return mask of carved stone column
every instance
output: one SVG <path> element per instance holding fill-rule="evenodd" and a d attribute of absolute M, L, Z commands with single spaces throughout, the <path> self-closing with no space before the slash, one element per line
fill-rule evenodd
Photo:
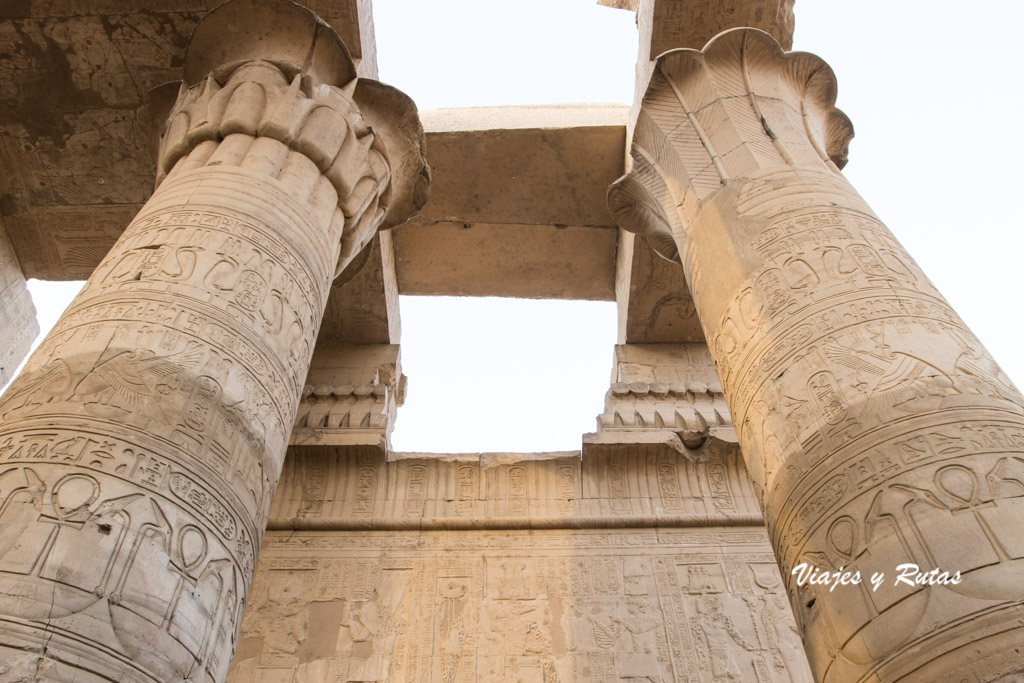
<path fill-rule="evenodd" d="M 373 81 L 356 80 L 351 58 L 336 34 L 308 11 L 284 1 L 236 0 L 217 7 L 198 24 L 185 51 L 183 84 L 161 143 L 156 192 L 92 276 L 0 404 L 0 668 L 6 680 L 218 681 L 224 678 L 331 280 L 379 229 L 396 226 L 425 202 L 427 179 L 415 106 L 403 94 Z"/>
<path fill-rule="evenodd" d="M 663 54 L 644 98 L 632 149 L 632 171 L 609 190 L 609 205 L 624 227 L 645 236 L 659 252 L 683 265 L 764 514 L 815 675 L 820 681 L 989 681 L 1024 670 L 1019 646 L 1024 640 L 1024 399 L 915 263 L 839 172 L 853 128 L 835 105 L 836 83 L 830 68 L 814 55 L 784 52 L 770 36 L 751 28 L 721 33 L 701 51 L 679 50 Z M 860 571 L 860 586 L 798 585 L 791 571 L 802 562 L 824 570 Z M 897 584 L 897 566 L 962 573 L 957 585 Z M 876 591 L 869 582 L 874 571 L 885 575 Z"/>

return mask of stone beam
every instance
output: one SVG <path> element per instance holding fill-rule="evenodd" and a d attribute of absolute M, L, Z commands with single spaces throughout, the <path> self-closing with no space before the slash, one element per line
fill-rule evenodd
<path fill-rule="evenodd" d="M 741 29 L 721 34 L 702 50 L 676 50 L 661 56 L 644 97 L 631 149 L 632 171 L 610 188 L 609 206 L 625 228 L 645 234 L 664 255 L 682 263 L 764 515 L 815 676 L 819 681 L 884 680 L 954 681 L 1008 679 L 1024 671 L 1019 645 L 1024 635 L 1021 581 L 1024 547 L 1019 522 L 1024 509 L 1024 399 L 911 258 L 840 173 L 853 128 L 835 105 L 836 81 L 827 64 L 809 53 L 785 54 L 777 42 L 762 31 Z M 790 572 L 802 562 L 827 571 L 841 569 L 890 577 L 877 589 L 833 590 L 798 581 Z M 960 572 L 957 585 L 897 584 L 892 575 L 900 564 L 916 564 L 922 572 Z"/>
<path fill-rule="evenodd" d="M 16 255 L 7 238 L 2 221 L 0 219 L 0 329 L 4 332 L 0 344 L 0 387 L 5 386 L 29 350 L 39 331 L 35 309 Z"/>
<path fill-rule="evenodd" d="M 487 108 L 425 112 L 424 119 L 433 183 L 431 200 L 419 217 L 395 232 L 397 281 L 402 294 L 492 296 L 609 300 L 614 299 L 614 265 L 617 231 L 603 203 L 603 180 L 621 174 L 625 106 L 568 106 Z"/>
<path fill-rule="evenodd" d="M 0 481 L 0 656 L 11 679 L 77 680 L 223 681 L 300 398 L 331 283 L 369 245 L 378 229 L 394 228 L 425 203 L 429 175 L 422 154 L 422 130 L 412 101 L 389 86 L 360 78 L 340 37 L 310 11 L 286 0 L 230 0 L 199 21 L 184 51 L 182 84 L 161 138 L 155 191 L 0 401 L 0 446 L 6 467 Z"/>
<path fill-rule="evenodd" d="M 148 121 L 151 109 L 160 107 L 164 92 L 152 89 L 179 80 L 184 48 L 191 31 L 203 13 L 221 3 L 217 0 L 163 0 L 155 6 L 146 0 L 37 0 L 0 3 L 0 92 L 4 93 L 0 114 L 0 210 L 26 277 L 54 280 L 86 279 L 153 191 L 155 139 Z M 306 3 L 338 32 L 350 50 L 360 77 L 377 78 L 377 69 L 370 0 L 310 0 Z"/>
<path fill-rule="evenodd" d="M 424 215 L 394 234 L 400 260 L 394 285 L 407 294 L 540 297 L 612 300 L 615 295 L 615 261 L 617 232 L 603 202 L 607 184 L 623 173 L 622 153 L 626 107 L 589 105 L 442 110 L 426 114 L 427 137 L 436 189 Z M 43 255 L 59 268 L 35 272 L 47 278 L 85 278 L 94 269 L 140 205 L 97 204 L 51 207 L 44 201 L 28 210 L 47 217 L 46 229 L 26 228 L 25 216 L 12 218 L 19 226 L 19 256 L 35 264 Z M 324 343 L 396 343 L 399 325 L 390 282 L 395 265 L 386 244 L 349 283 L 337 283 L 330 295 L 321 336 Z M 126 187 L 135 184 L 140 203 L 149 187 L 139 170 L 120 180 Z M 659 333 L 639 341 L 660 340 L 683 341 L 687 340 Z M 97 169 L 94 176 L 109 184 L 109 178 Z M 653 276 L 641 272 L 633 279 L 646 280 Z"/>

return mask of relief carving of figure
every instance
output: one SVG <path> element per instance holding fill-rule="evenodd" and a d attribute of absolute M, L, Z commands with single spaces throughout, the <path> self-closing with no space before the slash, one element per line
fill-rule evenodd
<path fill-rule="evenodd" d="M 854 370 L 859 378 L 869 375 L 855 386 L 869 397 L 877 397 L 887 404 L 909 412 L 937 409 L 941 404 L 944 396 L 957 392 L 950 377 L 940 369 L 926 361 L 904 352 L 895 351 L 884 341 L 884 327 L 880 326 L 869 335 L 876 345 L 876 352 L 867 351 L 843 346 L 833 339 L 824 345 L 823 350 L 828 360 L 845 366 Z"/>
<path fill-rule="evenodd" d="M 466 632 L 462 611 L 466 608 L 465 599 L 470 589 L 465 579 L 450 578 L 440 582 L 437 595 L 442 599 L 441 612 L 438 616 L 440 622 L 439 627 L 442 635 L 440 647 L 443 683 L 454 683 L 457 679 L 463 655 L 464 641 L 471 635 Z"/>
<path fill-rule="evenodd" d="M 614 653 L 620 679 L 658 683 L 664 679 L 663 663 L 668 660 L 663 646 L 659 646 L 659 639 L 663 625 L 662 619 L 655 614 L 649 599 L 639 596 L 628 596 L 624 603 L 615 604 L 595 605 L 587 617 L 594 642 L 599 648 Z"/>
<path fill-rule="evenodd" d="M 383 573 L 379 585 L 370 600 L 350 601 L 345 604 L 338 641 L 338 652 L 349 653 L 349 669 L 344 681 L 366 683 L 390 680 L 395 643 L 399 632 L 404 625 L 405 617 L 400 610 L 404 600 L 409 580 L 404 573 L 388 571 Z"/>
<path fill-rule="evenodd" d="M 1008 401 L 1017 405 L 1021 405 L 1021 397 L 1012 382 L 995 361 L 981 346 L 979 342 L 971 343 L 963 338 L 962 333 L 954 332 L 952 336 L 956 339 L 961 352 L 955 362 L 953 371 L 956 384 L 966 393 L 990 396 Z"/>
<path fill-rule="evenodd" d="M 560 629 L 561 625 L 554 619 L 549 602 L 534 600 L 498 601 L 490 611 L 492 620 L 490 630 L 501 637 L 503 654 L 507 658 L 519 658 L 528 657 L 544 672 L 544 681 L 559 681 L 555 658 L 565 653 L 561 646 L 555 646 L 555 629 Z M 565 633 L 558 633 L 559 642 L 565 642 Z"/>
<path fill-rule="evenodd" d="M 768 594 L 761 603 L 763 607 L 761 614 L 762 623 L 766 628 L 773 665 L 783 679 L 795 682 L 810 680 L 808 667 L 801 637 L 793 620 L 791 610 L 785 599 L 780 594 Z"/>
<path fill-rule="evenodd" d="M 197 342 L 191 342 L 184 350 L 176 353 L 155 356 L 151 351 L 141 348 L 118 351 L 105 358 L 101 356 L 93 367 L 77 383 L 67 401 L 83 403 L 86 411 L 97 416 L 117 419 L 132 415 L 164 415 L 160 399 L 174 388 L 181 373 L 198 365 L 204 355 Z"/>
<path fill-rule="evenodd" d="M 5 393 L 0 406 L 0 418 L 6 418 L 8 414 L 21 409 L 31 409 L 44 403 L 52 401 L 57 397 L 64 396 L 73 384 L 73 377 L 67 362 L 62 358 L 52 358 L 40 370 L 30 369 L 20 374 L 11 386 L 11 390 Z"/>
<path fill-rule="evenodd" d="M 270 650 L 287 654 L 294 654 L 301 643 L 305 641 L 308 629 L 308 609 L 307 586 L 298 573 L 285 571 L 271 571 L 267 579 L 267 601 L 254 610 L 246 611 L 242 630 L 263 637 L 264 647 Z"/>
<path fill-rule="evenodd" d="M 629 597 L 626 602 L 627 616 L 623 618 L 613 615 L 612 620 L 622 627 L 622 637 L 618 642 L 625 645 L 618 656 L 620 678 L 647 681 L 658 683 L 662 682 L 662 667 L 661 662 L 665 657 L 659 650 L 657 640 L 658 631 L 662 626 L 662 620 L 652 614 L 647 600 L 637 597 Z"/>
<path fill-rule="evenodd" d="M 717 596 L 705 596 L 699 599 L 697 606 L 699 617 L 696 621 L 702 631 L 708 648 L 714 680 L 722 680 L 740 682 L 750 680 L 750 652 L 756 649 L 738 629 L 732 618 L 724 613 L 721 601 Z"/>

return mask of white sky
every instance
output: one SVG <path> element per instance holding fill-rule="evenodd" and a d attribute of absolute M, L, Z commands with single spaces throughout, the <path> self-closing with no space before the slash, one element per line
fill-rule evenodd
<path fill-rule="evenodd" d="M 851 118 L 857 131 L 846 174 L 1019 386 L 1024 384 L 1024 359 L 1016 348 L 1024 325 L 1016 306 L 1016 274 L 1023 269 L 1024 219 L 1011 198 L 1021 195 L 1023 145 L 1018 130 L 1024 99 L 1019 84 L 1023 59 L 1019 47 L 1024 2 L 988 0 L 966 5 L 944 0 L 797 0 L 795 49 L 817 53 L 836 70 L 840 87 L 839 105 Z M 409 378 L 409 397 L 399 416 L 393 442 L 396 450 L 445 452 L 577 450 L 582 432 L 593 431 L 610 375 L 615 323 L 614 304 L 603 303 L 402 297 L 403 367 Z M 407 92 L 421 108 L 588 102 L 631 102 L 637 40 L 633 13 L 597 6 L 594 0 L 519 0 L 515 2 L 374 0 L 380 78 Z M 57 317 L 70 298 L 32 285 L 42 324 Z"/>

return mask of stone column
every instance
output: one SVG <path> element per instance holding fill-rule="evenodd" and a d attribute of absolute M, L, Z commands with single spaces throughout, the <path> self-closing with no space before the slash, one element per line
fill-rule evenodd
<path fill-rule="evenodd" d="M 834 106 L 837 85 L 829 67 L 814 55 L 784 52 L 770 36 L 754 29 L 739 29 L 720 34 L 701 51 L 677 50 L 662 55 L 643 101 L 632 150 L 632 171 L 609 190 L 609 205 L 623 227 L 646 236 L 657 251 L 683 265 L 763 511 L 816 678 L 822 681 L 992 681 L 1024 670 L 1024 524 L 1024 399 L 919 268 L 840 173 L 853 126 Z M 860 586 L 799 585 L 792 571 L 802 563 L 824 570 L 860 571 Z M 921 573 L 960 572 L 959 584 L 897 583 L 898 565 L 917 564 Z M 885 573 L 876 591 L 869 581 L 874 572 Z"/>
<path fill-rule="evenodd" d="M 185 51 L 184 82 L 161 141 L 157 190 L 101 264 L 0 403 L 0 670 L 5 680 L 219 681 L 224 678 L 331 281 L 381 227 L 393 227 L 425 202 L 427 178 L 416 108 L 404 95 L 373 81 L 357 81 L 349 53 L 334 32 L 305 9 L 284 0 L 232 0 L 208 14 L 197 26 Z"/>

